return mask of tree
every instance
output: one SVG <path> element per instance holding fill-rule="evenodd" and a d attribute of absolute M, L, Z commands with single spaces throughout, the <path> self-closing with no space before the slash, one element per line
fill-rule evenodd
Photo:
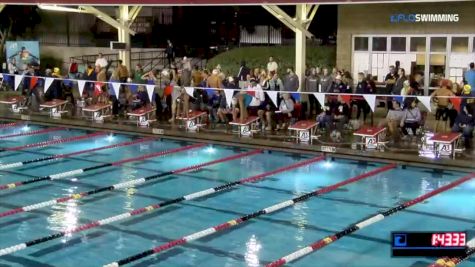
<path fill-rule="evenodd" d="M 5 54 L 5 45 L 6 41 L 11 40 L 15 40 L 16 38 L 24 36 L 28 32 L 33 32 L 35 26 L 41 22 L 41 18 L 38 13 L 38 6 L 33 6 L 8 5 L 1 11 L 0 18 L 0 62 L 5 62 L 6 55 Z"/>

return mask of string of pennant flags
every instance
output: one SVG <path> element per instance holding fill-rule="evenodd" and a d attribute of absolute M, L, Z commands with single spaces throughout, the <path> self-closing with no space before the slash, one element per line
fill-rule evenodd
<path fill-rule="evenodd" d="M 68 83 L 72 86 L 73 83 L 77 83 L 80 96 L 82 94 L 87 83 L 93 83 L 95 91 L 100 91 L 102 86 L 107 85 L 117 97 L 118 96 L 121 85 L 132 87 L 136 89 L 140 86 L 145 86 L 149 99 L 153 99 L 154 92 L 157 85 L 155 83 L 149 84 L 123 83 L 116 81 L 102 82 L 86 80 L 65 78 L 22 75 L 3 74 L 3 79 L 9 76 L 14 76 L 14 90 L 16 91 L 24 78 L 30 78 L 30 89 L 32 89 L 40 79 L 44 80 L 44 91 L 47 92 L 55 80 L 60 80 Z M 383 94 L 363 94 L 341 93 L 304 92 L 283 91 L 279 91 L 263 90 L 277 107 L 278 105 L 278 94 L 289 93 L 296 101 L 300 100 L 301 95 L 314 95 L 318 102 L 324 107 L 326 96 L 340 96 L 346 103 L 350 103 L 352 98 L 363 99 L 366 101 L 373 112 L 375 112 L 377 97 L 391 97 L 401 102 L 406 97 L 416 97 L 426 108 L 430 112 L 432 111 L 431 96 L 406 96 Z M 183 87 L 185 91 L 190 97 L 194 97 L 195 90 L 204 90 L 208 91 L 223 90 L 226 98 L 227 105 L 231 106 L 233 95 L 237 92 L 242 92 L 254 97 L 256 93 L 252 90 L 246 89 L 207 88 L 201 87 Z M 449 98 L 455 109 L 459 112 L 462 100 L 463 98 L 474 98 L 463 96 L 437 96 L 437 98 Z M 169 94 L 171 94 L 173 101 L 177 99 L 180 94 L 179 90 L 170 90 Z"/>

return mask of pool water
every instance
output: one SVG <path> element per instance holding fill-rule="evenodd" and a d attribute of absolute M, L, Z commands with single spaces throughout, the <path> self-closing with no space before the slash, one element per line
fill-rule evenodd
<path fill-rule="evenodd" d="M 107 225 L 68 235 L 0 257 L 0 266 L 99 266 L 116 261 L 189 234 L 214 226 L 292 198 L 370 171 L 386 165 L 372 162 L 337 159 L 326 160 L 272 175 L 260 181 L 237 186 L 233 189 L 194 200 L 186 201 Z M 438 188 L 467 174 L 453 171 L 436 172 L 429 169 L 410 167 L 405 168 L 397 167 L 287 208 L 279 212 L 264 215 L 238 226 L 149 257 L 133 262 L 129 266 L 262 266 L 348 226 L 370 215 Z M 197 170 L 165 176 L 132 188 L 105 192 L 32 211 L 0 218 L 0 249 L 73 228 L 80 225 L 283 167 L 314 157 L 310 155 L 263 151 L 257 154 L 207 166 Z M 395 231 L 468 231 L 470 239 L 475 236 L 475 181 L 472 180 L 398 213 L 331 244 L 287 266 L 426 266 L 436 259 L 423 257 L 392 258 L 390 250 L 390 232 Z M 243 153 L 252 150 L 228 146 L 206 145 L 184 151 L 110 167 L 101 168 L 61 179 L 28 184 L 14 189 L 0 191 L 0 213 L 13 209 L 90 190 Z M 86 153 L 59 160 L 45 161 L 0 171 L 0 184 L 6 184 L 48 175 L 187 146 L 192 143 L 157 138 L 133 145 Z M 136 136 L 115 134 L 100 136 L 89 139 L 15 151 L 0 152 L 0 165 L 116 144 L 141 138 Z M 13 147 L 50 140 L 85 135 L 92 132 L 67 129 L 40 134 L 0 139 L 0 148 Z M 0 129 L 0 136 L 46 128 L 30 124 L 27 130 L 22 125 Z M 475 260 L 470 259 L 459 266 L 474 266 Z"/>

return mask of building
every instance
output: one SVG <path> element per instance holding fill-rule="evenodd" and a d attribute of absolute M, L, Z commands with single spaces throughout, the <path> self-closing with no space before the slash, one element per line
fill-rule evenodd
<path fill-rule="evenodd" d="M 475 4 L 473 1 L 441 3 L 404 3 L 360 5 L 339 5 L 338 12 L 337 59 L 337 66 L 352 70 L 353 76 L 360 72 L 365 72 L 377 76 L 378 81 L 382 81 L 388 70 L 388 65 L 394 65 L 396 61 L 400 61 L 401 67 L 405 68 L 407 74 L 417 71 L 423 73 L 426 90 L 438 85 L 438 80 L 445 77 L 456 81 L 460 81 L 469 63 L 475 61 Z M 447 22 L 423 22 L 424 19 L 435 20 L 444 20 Z M 436 17 L 424 16 L 428 14 L 444 14 L 444 16 Z"/>

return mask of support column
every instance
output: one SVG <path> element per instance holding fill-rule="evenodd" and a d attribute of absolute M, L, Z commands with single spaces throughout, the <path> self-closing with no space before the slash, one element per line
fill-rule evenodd
<path fill-rule="evenodd" d="M 306 65 L 306 36 L 303 30 L 303 27 L 299 27 L 295 29 L 295 44 L 296 48 L 295 52 L 295 72 L 299 78 L 300 85 L 299 90 L 300 92 L 303 85 Z M 296 22 L 298 25 L 302 25 L 306 22 L 308 13 L 306 4 L 297 4 L 296 7 Z"/>
<path fill-rule="evenodd" d="M 119 53 L 119 57 L 123 62 L 123 64 L 127 67 L 129 71 L 131 70 L 130 65 L 130 57 L 131 45 L 130 36 L 129 32 L 125 31 L 124 28 L 129 28 L 129 7 L 126 5 L 122 5 L 120 6 L 119 7 L 119 20 L 120 24 L 124 26 L 123 28 L 119 28 L 118 31 L 118 41 L 126 43 L 127 48 L 125 49 L 127 50 L 120 50 Z"/>

